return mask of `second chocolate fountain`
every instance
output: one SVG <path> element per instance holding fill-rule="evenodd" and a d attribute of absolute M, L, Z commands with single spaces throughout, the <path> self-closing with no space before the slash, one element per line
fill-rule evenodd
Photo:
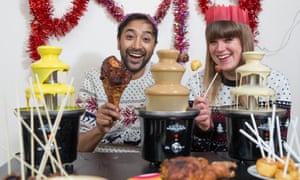
<path fill-rule="evenodd" d="M 136 110 L 141 119 L 142 143 L 142 155 L 144 159 L 153 163 L 161 163 L 164 159 L 182 155 L 183 156 L 190 155 L 191 141 L 193 122 L 194 117 L 199 114 L 199 110 L 195 109 L 188 109 L 188 102 L 189 90 L 185 87 L 181 85 L 181 79 L 185 69 L 184 67 L 176 62 L 177 57 L 179 53 L 177 50 L 166 49 L 164 50 L 158 50 L 157 54 L 159 58 L 159 62 L 151 67 L 151 71 L 155 80 L 155 84 L 149 87 L 145 90 L 146 98 L 146 108 Z"/>

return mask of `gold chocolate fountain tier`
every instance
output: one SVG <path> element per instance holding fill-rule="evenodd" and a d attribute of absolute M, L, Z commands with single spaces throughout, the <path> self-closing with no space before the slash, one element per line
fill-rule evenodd
<path fill-rule="evenodd" d="M 145 90 L 146 98 L 146 108 L 137 108 L 137 115 L 141 117 L 142 152 L 142 157 L 153 165 L 159 165 L 164 159 L 179 156 L 186 156 L 190 155 L 191 149 L 192 131 L 194 124 L 194 118 L 200 113 L 199 109 L 194 109 L 188 108 L 189 89 L 181 85 L 181 79 L 184 72 L 185 68 L 176 61 L 179 54 L 179 51 L 172 49 L 164 49 L 156 51 L 159 58 L 159 62 L 151 67 L 151 72 L 156 83 Z"/>
<path fill-rule="evenodd" d="M 149 87 L 145 90 L 146 98 L 146 111 L 185 111 L 188 107 L 188 103 L 189 89 L 181 85 L 181 79 L 185 71 L 184 67 L 176 62 L 177 56 L 179 55 L 179 51 L 171 49 L 165 49 L 161 50 L 157 50 L 157 54 L 159 58 L 159 62 L 151 67 L 151 72 L 152 72 L 155 83 L 154 85 Z"/>
<path fill-rule="evenodd" d="M 36 98 L 41 102 L 44 97 L 48 109 L 52 110 L 57 108 L 58 100 L 58 95 L 66 95 L 68 92 L 73 98 L 75 90 L 72 86 L 58 82 L 59 77 L 57 72 L 65 72 L 69 71 L 69 66 L 61 61 L 58 57 L 63 49 L 56 46 L 39 46 L 38 51 L 41 57 L 41 59 L 31 65 L 33 76 L 33 87 L 28 87 L 25 91 L 26 93 L 27 107 L 29 107 L 29 102 L 32 95 L 32 90 Z"/>

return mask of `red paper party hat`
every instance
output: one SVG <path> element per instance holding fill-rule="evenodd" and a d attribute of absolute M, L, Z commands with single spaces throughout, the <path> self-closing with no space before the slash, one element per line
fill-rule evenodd
<path fill-rule="evenodd" d="M 240 8 L 236 6 L 231 5 L 229 6 L 219 5 L 217 6 L 213 6 L 208 8 L 205 13 L 205 19 L 207 23 L 208 24 L 209 24 L 215 21 L 233 21 L 245 24 L 249 24 L 248 10 L 243 10 Z"/>

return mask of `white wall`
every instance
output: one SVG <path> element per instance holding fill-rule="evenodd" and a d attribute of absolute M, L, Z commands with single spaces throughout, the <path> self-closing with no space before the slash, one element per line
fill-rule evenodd
<path fill-rule="evenodd" d="M 0 147 L 8 147 L 5 136 L 6 136 L 5 129 L 9 130 L 9 146 L 12 152 L 19 152 L 18 123 L 16 118 L 12 112 L 13 108 L 25 106 L 25 96 L 24 92 L 25 88 L 29 86 L 28 80 L 31 75 L 30 62 L 26 49 L 30 32 L 29 25 L 29 21 L 31 17 L 29 13 L 28 2 L 23 0 L 16 0 L 12 1 L 7 1 L 0 7 L 1 19 L 1 41 L 0 45 L 1 49 L 0 74 L 1 85 L 0 116 Z M 261 1 L 263 10 L 259 15 L 259 30 L 260 34 L 257 38 L 259 42 L 257 49 L 267 51 L 264 62 L 269 65 L 284 72 L 290 80 L 293 96 L 293 103 L 292 116 L 299 116 L 300 102 L 300 85 L 298 77 L 300 77 L 300 56 L 299 49 L 300 31 L 299 21 L 300 0 L 273 0 L 271 1 Z M 49 45 L 54 45 L 61 46 L 63 50 L 60 58 L 71 67 L 70 76 L 75 78 L 74 87 L 78 88 L 83 76 L 83 71 L 87 70 L 92 66 L 99 65 L 100 59 L 113 54 L 118 56 L 116 41 L 116 33 L 117 23 L 108 14 L 105 9 L 95 2 L 91 0 L 88 6 L 88 10 L 73 30 L 65 36 L 59 39 L 50 39 Z M 203 16 L 198 9 L 196 0 L 190 0 L 190 17 L 188 23 L 188 38 L 190 42 L 190 46 L 189 51 L 191 59 L 198 59 L 203 61 L 205 56 L 205 45 L 204 32 L 205 24 L 203 20 Z M 159 26 L 159 41 L 157 49 L 173 48 L 173 28 L 172 30 L 173 16 L 171 8 Z M 124 7 L 126 13 L 137 11 L 144 9 L 143 11 L 153 15 L 157 7 L 161 0 L 153 0 L 149 1 L 133 0 L 128 1 L 122 0 L 118 0 L 117 2 Z M 65 12 L 71 1 L 62 1 L 54 0 L 55 9 L 55 13 L 58 17 Z M 0 149 L 0 164 L 7 162 L 7 157 L 6 152 Z M 234 3 L 232 0 L 224 0 L 216 3 L 224 2 L 225 4 Z M 184 77 L 185 78 L 191 73 L 188 69 Z M 8 122 L 8 128 L 6 128 L 6 122 Z M 155 55 L 154 59 L 158 59 Z"/>

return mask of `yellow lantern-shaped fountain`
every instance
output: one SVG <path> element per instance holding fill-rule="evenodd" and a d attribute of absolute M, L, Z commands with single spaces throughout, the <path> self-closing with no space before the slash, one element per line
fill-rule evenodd
<path fill-rule="evenodd" d="M 59 154 L 62 164 L 67 163 L 66 167 L 69 172 L 73 172 L 73 167 L 70 163 L 76 159 L 79 127 L 79 118 L 85 110 L 74 105 L 75 101 L 71 102 L 70 98 L 74 99 L 75 88 L 70 85 L 59 82 L 60 78 L 57 73 L 60 72 L 66 72 L 69 70 L 69 66 L 61 61 L 58 57 L 62 50 L 62 48 L 55 46 L 39 46 L 38 51 L 41 56 L 41 59 L 31 65 L 33 77 L 33 81 L 30 87 L 25 89 L 27 103 L 27 107 L 18 109 L 22 118 L 28 127 L 32 127 L 33 133 L 22 126 L 24 146 L 25 160 L 30 163 L 43 169 L 49 165 L 47 160 L 46 151 L 40 143 L 43 142 L 45 146 L 53 147 L 54 143 L 56 148 L 51 148 L 51 153 L 56 155 Z M 29 102 L 33 95 L 37 101 L 34 106 Z M 52 135 L 55 137 L 53 144 L 46 144 Z M 33 132 L 41 141 L 34 140 L 34 138 Z M 31 162 L 33 158 L 35 162 Z M 69 105 L 65 102 L 70 102 Z"/>
<path fill-rule="evenodd" d="M 43 98 L 45 98 L 45 102 L 48 108 L 52 110 L 57 108 L 58 102 L 58 95 L 65 95 L 69 92 L 72 97 L 75 91 L 76 90 L 72 86 L 58 82 L 58 72 L 65 72 L 69 71 L 69 65 L 62 62 L 59 58 L 62 48 L 55 46 L 39 46 L 38 51 L 41 57 L 41 59 L 31 65 L 33 76 L 33 93 L 41 103 Z M 31 97 L 32 91 L 32 87 L 28 87 L 26 90 L 26 94 L 27 106 L 29 106 L 29 101 Z"/>

